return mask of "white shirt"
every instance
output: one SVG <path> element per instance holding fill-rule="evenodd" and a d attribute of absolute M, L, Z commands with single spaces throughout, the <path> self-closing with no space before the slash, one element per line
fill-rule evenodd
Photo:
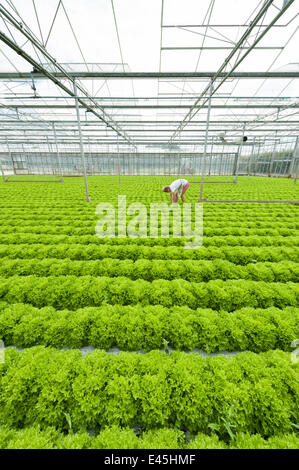
<path fill-rule="evenodd" d="M 185 179 L 178 179 L 174 181 L 169 185 L 169 186 L 171 190 L 171 193 L 173 193 L 177 191 L 181 192 L 183 187 L 189 182 Z"/>

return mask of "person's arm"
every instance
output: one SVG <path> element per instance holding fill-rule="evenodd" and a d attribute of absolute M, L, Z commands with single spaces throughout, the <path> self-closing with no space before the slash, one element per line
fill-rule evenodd
<path fill-rule="evenodd" d="M 170 193 L 170 204 L 172 204 L 173 197 L 173 193 L 171 191 Z"/>

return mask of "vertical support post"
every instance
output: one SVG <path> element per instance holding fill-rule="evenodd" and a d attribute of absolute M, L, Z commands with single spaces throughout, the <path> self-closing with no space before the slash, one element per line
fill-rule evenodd
<path fill-rule="evenodd" d="M 213 82 L 211 79 L 210 85 L 209 100 L 208 105 L 207 120 L 206 125 L 205 140 L 204 147 L 203 162 L 203 166 L 201 166 L 201 176 L 200 191 L 199 202 L 203 201 L 202 200 L 203 188 L 204 177 L 206 166 L 206 161 L 207 145 L 209 126 L 210 117 L 211 105 L 211 98 L 213 91 Z"/>
<path fill-rule="evenodd" d="M 27 170 L 27 174 L 30 175 L 28 174 L 33 174 L 33 170 L 30 164 L 29 158 L 28 157 L 28 153 L 27 153 L 25 154 L 24 155 L 24 160 L 25 164 L 24 165 Z"/>
<path fill-rule="evenodd" d="M 249 177 L 251 172 L 252 159 L 253 157 L 255 146 L 255 136 L 254 138 L 254 142 L 252 146 L 251 153 L 248 159 L 247 173 L 247 177 Z"/>
<path fill-rule="evenodd" d="M 90 166 L 90 172 L 93 177 L 93 160 L 91 155 L 90 144 L 90 140 L 89 135 L 87 139 L 88 141 L 88 156 L 90 163 L 91 161 Z"/>
<path fill-rule="evenodd" d="M 298 161 L 296 162 L 297 147 L 298 141 L 298 135 L 296 141 L 296 146 L 294 150 L 295 157 L 294 158 L 295 175 L 294 180 L 294 184 L 296 184 L 297 183 L 299 167 L 299 163 Z"/>
<path fill-rule="evenodd" d="M 161 175 L 161 166 L 162 168 L 161 161 L 161 153 L 159 152 L 158 156 L 159 156 L 158 171 L 158 173 L 156 174 Z"/>
<path fill-rule="evenodd" d="M 44 163 L 45 159 L 46 152 L 44 151 L 43 150 L 42 165 L 42 172 L 41 174 L 44 175 L 45 173 Z M 25 159 L 25 153 L 23 143 L 22 145 L 23 149 L 24 157 Z M 37 173 L 39 174 L 41 173 Z"/>
<path fill-rule="evenodd" d="M 295 168 L 295 164 L 297 149 L 299 140 L 299 136 L 297 136 L 296 139 L 292 155 L 292 157 L 289 169 L 289 177 L 291 177 L 293 172 Z M 294 182 L 295 184 L 295 181 Z"/>
<path fill-rule="evenodd" d="M 76 81 L 74 79 L 73 83 L 73 87 L 75 98 L 76 111 L 78 127 L 79 136 L 80 144 L 80 151 L 82 162 L 84 175 L 84 179 L 86 195 L 86 202 L 90 202 L 90 199 L 88 191 L 88 187 L 86 171 L 86 167 L 84 151 L 82 136 L 81 126 L 79 110 Z"/>
<path fill-rule="evenodd" d="M 15 176 L 15 171 L 13 158 L 11 153 L 8 141 L 8 137 L 6 137 L 6 143 L 9 157 L 12 163 L 13 173 Z"/>
<path fill-rule="evenodd" d="M 220 162 L 219 175 L 222 175 L 222 168 L 223 158 L 223 154 L 221 154 L 220 158 Z"/>
<path fill-rule="evenodd" d="M 281 158 L 277 158 L 276 163 L 274 170 L 274 174 L 278 177 L 279 177 L 279 172 L 281 165 Z M 279 150 L 281 149 L 278 149 L 278 154 L 280 153 Z"/>
<path fill-rule="evenodd" d="M 191 160 L 191 163 L 190 163 L 192 171 L 191 174 L 193 175 L 195 173 L 196 161 L 196 154 L 198 151 L 197 147 L 198 146 L 194 145 L 193 152 L 193 154 L 190 160 Z"/>
<path fill-rule="evenodd" d="M 271 157 L 270 163 L 269 172 L 268 176 L 271 177 L 272 175 L 273 170 L 274 156 L 276 149 L 277 142 L 275 139 L 275 141 Z M 277 132 L 276 130 L 275 137 L 276 138 L 277 136 Z"/>
<path fill-rule="evenodd" d="M 129 164 L 129 175 L 132 177 L 134 173 L 135 161 L 135 147 L 133 147 L 131 152 Z"/>
<path fill-rule="evenodd" d="M 156 153 L 152 153 L 152 171 L 151 169 L 152 173 L 150 174 L 155 175 L 155 163 Z"/>
<path fill-rule="evenodd" d="M 121 178 L 120 165 L 120 161 L 119 146 L 119 136 L 117 133 L 117 146 L 118 162 L 118 170 L 119 180 L 119 184 L 121 184 Z"/>
<path fill-rule="evenodd" d="M 178 173 L 180 176 L 181 170 L 181 160 L 182 156 L 181 151 L 181 131 L 180 129 L 179 136 L 179 145 L 178 162 Z"/>
<path fill-rule="evenodd" d="M 29 159 L 28 154 L 26 154 L 26 165 L 28 170 L 28 174 L 32 174 L 30 173 L 31 171 L 31 167 Z"/>
<path fill-rule="evenodd" d="M 24 145 L 22 142 L 21 147 L 22 145 L 23 156 L 20 158 L 23 159 L 19 161 L 23 162 L 25 158 L 25 152 Z M 24 132 L 24 139 L 25 141 L 25 136 L 26 134 L 24 130 Z M 19 167 L 21 170 L 21 165 Z"/>
<path fill-rule="evenodd" d="M 51 152 L 51 148 L 49 143 L 49 139 L 47 135 L 46 137 L 48 150 L 48 156 L 47 158 L 47 153 L 45 156 L 46 168 L 48 168 L 49 169 L 49 173 L 50 175 L 50 171 L 49 167 L 50 167 L 49 160 L 48 158 L 49 157 L 50 159 Z M 27 167 L 28 169 L 28 164 Z"/>
<path fill-rule="evenodd" d="M 255 157 L 254 170 L 254 176 L 256 175 L 256 171 L 257 163 L 259 158 L 261 147 L 262 144 L 259 141 L 257 153 Z"/>
<path fill-rule="evenodd" d="M 239 164 L 239 160 L 241 155 L 243 144 L 243 139 L 245 132 L 246 123 L 244 123 L 243 128 L 242 136 L 242 140 L 239 146 L 238 152 L 236 158 L 234 168 L 234 175 L 236 176 L 235 183 L 236 185 L 238 181 L 238 174 Z"/>
<path fill-rule="evenodd" d="M 212 175 L 211 174 L 211 166 L 212 162 L 213 148 L 213 138 L 212 136 L 212 141 L 211 150 L 209 162 L 209 169 L 208 176 Z"/>
<path fill-rule="evenodd" d="M 6 181 L 5 175 L 4 175 L 2 163 L 1 164 L 1 171 L 4 184 Z"/>
<path fill-rule="evenodd" d="M 134 176 L 138 175 L 138 154 L 137 156 L 138 150 L 136 145 L 135 147 L 134 164 L 134 172 L 132 176 Z"/>
<path fill-rule="evenodd" d="M 60 154 L 58 146 L 56 131 L 55 124 L 53 121 L 52 124 L 54 136 L 56 150 L 58 162 L 59 171 L 61 176 L 61 183 L 63 183 L 64 182 L 62 168 L 61 163 Z"/>
<path fill-rule="evenodd" d="M 128 176 L 132 176 L 134 157 L 134 149 L 131 145 L 130 147 L 130 151 L 129 155 L 127 159 L 127 172 Z"/>
<path fill-rule="evenodd" d="M 150 153 L 149 158 L 150 169 L 149 174 L 152 175 L 153 175 L 153 169 L 154 165 L 153 160 L 153 153 Z"/>

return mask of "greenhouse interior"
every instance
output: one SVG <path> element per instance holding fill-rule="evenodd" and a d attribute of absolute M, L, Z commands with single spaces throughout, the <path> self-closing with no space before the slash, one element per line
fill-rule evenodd
<path fill-rule="evenodd" d="M 0 4 L 0 252 L 0 449 L 97 449 L 104 460 L 108 449 L 117 449 L 120 461 L 103 461 L 111 465 L 129 463 L 155 449 L 153 464 L 171 464 L 169 449 L 176 463 L 199 464 L 199 451 L 222 449 L 231 460 L 231 450 L 284 449 L 298 449 L 299 253 L 299 9 L 296 0 L 201 0 L 47 0 L 2 0 Z M 165 449 L 163 463 L 157 449 Z"/>

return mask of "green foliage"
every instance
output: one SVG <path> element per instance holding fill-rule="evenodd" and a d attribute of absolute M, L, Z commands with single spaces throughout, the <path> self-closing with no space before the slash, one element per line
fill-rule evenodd
<path fill-rule="evenodd" d="M 97 238 L 95 228 L 98 218 L 94 209 L 100 201 L 110 202 L 116 207 L 119 191 L 127 195 L 127 203 L 143 202 L 149 214 L 150 203 L 166 201 L 168 196 L 160 192 L 160 186 L 169 183 L 169 177 L 123 177 L 121 188 L 116 177 L 90 177 L 89 184 L 92 202 L 85 204 L 83 179 L 67 179 L 64 185 L 0 184 L 0 337 L 4 343 L 26 349 L 20 353 L 10 347 L 5 353 L 5 361 L 0 367 L 0 448 L 259 448 L 298 448 L 298 366 L 290 361 L 291 342 L 299 337 L 298 282 L 299 239 L 298 204 L 204 204 L 204 245 L 198 250 L 184 249 L 185 238 Z M 238 185 L 213 185 L 214 199 L 298 199 L 298 187 L 286 179 L 239 177 Z M 208 358 L 172 350 L 170 356 L 170 347 L 184 352 L 197 348 L 207 352 L 252 350 L 232 358 L 223 356 Z M 88 345 L 99 349 L 83 358 L 79 351 L 56 350 L 62 348 L 81 348 Z M 122 353 L 115 356 L 104 352 L 114 346 L 124 351 L 152 351 L 147 354 Z M 186 202 L 196 203 L 198 198 L 197 185 L 190 184 Z"/>
<path fill-rule="evenodd" d="M 20 430 L 4 426 L 0 427 L 0 449 L 226 449 L 230 448 L 235 449 L 298 449 L 299 441 L 299 437 L 294 434 L 278 435 L 265 439 L 258 434 L 251 435 L 247 433 L 238 433 L 233 441 L 229 443 L 220 440 L 216 434 L 209 435 L 198 433 L 187 440 L 183 432 L 172 428 L 161 428 L 143 432 L 138 438 L 131 428 L 123 428 L 113 425 L 102 430 L 96 435 L 91 435 L 84 431 L 73 434 L 64 434 L 51 427 L 41 430 L 39 426 L 29 427 Z"/>
<path fill-rule="evenodd" d="M 151 282 L 140 280 L 134 281 L 124 277 L 117 278 L 85 276 L 57 276 L 39 277 L 31 275 L 26 277 L 18 276 L 13 276 L 7 279 L 0 277 L 0 298 L 10 303 L 29 303 L 37 307 L 52 306 L 59 309 L 67 308 L 73 310 L 87 306 L 101 306 L 104 302 L 110 304 L 127 305 L 141 303 L 145 305 L 161 305 L 165 307 L 180 306 L 187 306 L 194 309 L 199 307 L 231 311 L 245 307 L 265 308 L 275 306 L 280 308 L 298 305 L 299 293 L 298 286 L 294 282 L 280 283 L 273 283 L 261 281 L 238 280 L 214 280 L 198 283 L 181 280 L 155 280 Z"/>
<path fill-rule="evenodd" d="M 107 354 L 103 351 L 96 351 L 84 357 L 77 351 L 59 351 L 36 346 L 18 353 L 11 349 L 7 349 L 7 358 L 0 381 L 0 422 L 11 427 L 20 427 L 38 424 L 42 427 L 53 426 L 63 431 L 93 429 L 97 431 L 106 426 L 114 425 L 131 427 L 138 422 L 144 430 L 163 427 L 173 427 L 177 429 L 187 429 L 193 433 L 214 431 L 223 439 L 233 439 L 237 432 L 260 433 L 264 438 L 279 433 L 291 433 L 294 429 L 292 424 L 298 422 L 298 398 L 297 377 L 298 367 L 290 361 L 289 354 L 278 351 L 256 354 L 248 352 L 229 358 L 223 356 L 204 358 L 197 355 L 174 352 L 169 356 L 157 350 L 146 354 L 121 353 L 117 355 Z"/>
<path fill-rule="evenodd" d="M 256 352 L 268 351 L 276 348 L 291 352 L 291 341 L 299 336 L 299 309 L 295 307 L 286 307 L 282 309 L 271 307 L 264 309 L 248 307 L 230 312 L 199 308 L 195 310 L 185 307 L 173 307 L 132 305 L 126 306 L 104 304 L 99 307 L 85 307 L 74 311 L 68 310 L 56 310 L 52 307 L 37 308 L 27 304 L 10 304 L 3 302 L 0 312 L 0 336 L 6 345 L 14 345 L 20 348 L 41 345 L 50 346 L 59 348 L 64 347 L 80 348 L 90 345 L 96 348 L 107 349 L 116 346 L 120 349 L 129 351 L 159 349 L 163 347 L 168 354 L 168 346 L 187 351 L 197 348 L 207 352 L 250 350 Z"/>

